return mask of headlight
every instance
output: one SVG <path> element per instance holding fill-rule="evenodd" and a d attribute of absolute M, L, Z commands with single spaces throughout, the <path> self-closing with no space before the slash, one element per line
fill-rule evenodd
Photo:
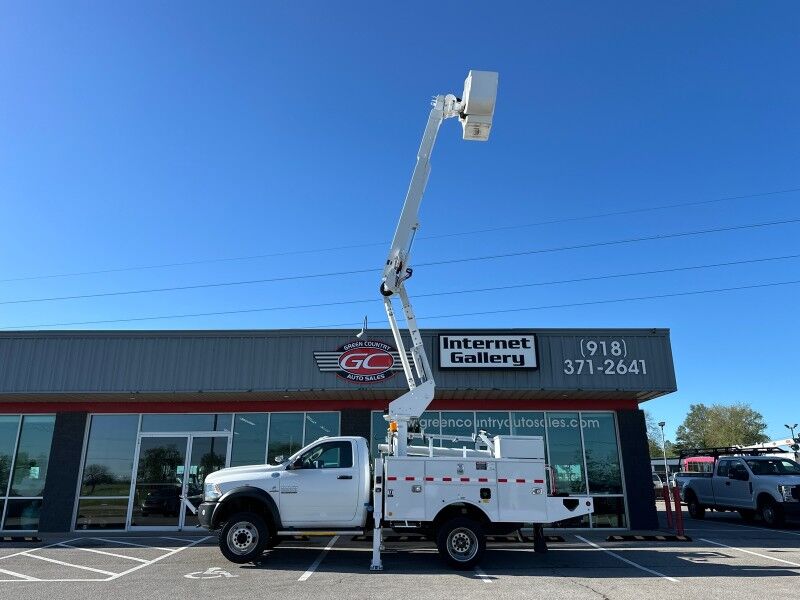
<path fill-rule="evenodd" d="M 784 502 L 792 502 L 796 501 L 792 494 L 792 488 L 795 486 L 789 485 L 778 485 L 778 491 L 782 496 Z"/>
<path fill-rule="evenodd" d="M 218 484 L 210 483 L 206 483 L 204 487 L 204 501 L 215 501 L 219 499 L 222 493 Z"/>

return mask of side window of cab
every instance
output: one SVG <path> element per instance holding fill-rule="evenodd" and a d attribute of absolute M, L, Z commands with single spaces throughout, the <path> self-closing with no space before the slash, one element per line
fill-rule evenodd
<path fill-rule="evenodd" d="M 731 460 L 720 460 L 717 470 L 717 475 L 721 477 L 728 477 L 730 469 L 731 464 Z"/>
<path fill-rule="evenodd" d="M 294 469 L 319 469 L 342 468 L 349 468 L 353 466 L 353 450 L 351 441 L 332 441 L 320 443 L 301 455 L 295 463 Z"/>

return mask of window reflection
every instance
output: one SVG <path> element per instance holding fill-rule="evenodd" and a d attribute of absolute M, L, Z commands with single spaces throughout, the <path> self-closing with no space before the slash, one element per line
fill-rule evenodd
<path fill-rule="evenodd" d="M 304 423 L 304 413 L 272 413 L 270 420 L 268 453 L 267 462 L 273 464 L 275 456 L 283 456 L 284 459 L 299 450 L 303 445 Z"/>
<path fill-rule="evenodd" d="M 0 416 L 0 497 L 5 496 L 7 491 L 9 482 L 12 462 L 19 424 L 20 416 Z"/>
<path fill-rule="evenodd" d="M 581 419 L 585 449 L 586 462 L 590 494 L 619 494 L 623 492 L 615 423 L 613 414 L 605 413 L 581 413 Z"/>
<path fill-rule="evenodd" d="M 549 461 L 555 481 L 555 488 L 554 493 L 565 494 L 586 494 L 586 487 L 580 429 L 580 420 L 577 412 L 554 412 L 546 414 L 546 419 L 549 450 Z"/>
<path fill-rule="evenodd" d="M 10 492 L 10 496 L 27 497 L 41 496 L 44 488 L 50 455 L 50 450 L 55 420 L 55 416 L 26 415 L 23 419 L 19 442 L 14 462 L 12 482 Z"/>
<path fill-rule="evenodd" d="M 237 466 L 263 464 L 265 460 L 269 419 L 269 413 L 238 413 L 235 419 L 231 460 L 231 466 Z"/>
<path fill-rule="evenodd" d="M 324 436 L 334 436 L 338 434 L 339 428 L 339 413 L 332 413 L 306 413 L 305 418 L 305 433 L 304 444 L 307 445 Z"/>
<path fill-rule="evenodd" d="M 93 415 L 91 421 L 85 460 L 81 491 L 81 496 L 129 496 L 138 424 L 138 415 Z"/>
<path fill-rule="evenodd" d="M 141 432 L 193 432 L 216 431 L 230 431 L 232 423 L 232 414 L 142 414 Z"/>

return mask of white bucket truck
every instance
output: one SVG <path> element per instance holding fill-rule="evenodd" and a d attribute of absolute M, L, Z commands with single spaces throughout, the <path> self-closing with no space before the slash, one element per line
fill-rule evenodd
<path fill-rule="evenodd" d="M 409 390 L 389 404 L 386 444 L 380 445 L 381 455 L 372 468 L 367 440 L 360 437 L 328 437 L 319 439 L 277 465 L 261 465 L 223 469 L 205 478 L 204 501 L 198 508 L 199 523 L 211 530 L 218 530 L 221 552 L 231 561 L 241 563 L 259 560 L 264 551 L 289 536 L 373 534 L 372 570 L 380 570 L 383 529 L 429 535 L 435 539 L 441 556 L 455 568 L 473 568 L 485 552 L 485 535 L 509 534 L 528 524 L 533 527 L 535 551 L 547 550 L 542 525 L 592 513 L 594 501 L 588 496 L 554 496 L 541 437 L 477 434 L 471 437 L 432 436 L 416 430 L 418 420 L 434 398 L 435 382 L 404 283 L 411 276 L 410 257 L 412 242 L 418 227 L 419 208 L 430 170 L 429 159 L 441 122 L 455 116 L 462 122 L 464 140 L 487 141 L 492 125 L 498 77 L 494 72 L 470 71 L 461 99 L 452 94 L 435 96 L 401 215 L 384 269 L 380 290 Z M 410 361 L 391 304 L 396 294 L 401 300 L 411 342 Z M 439 448 L 439 438 L 462 443 L 462 448 Z"/>

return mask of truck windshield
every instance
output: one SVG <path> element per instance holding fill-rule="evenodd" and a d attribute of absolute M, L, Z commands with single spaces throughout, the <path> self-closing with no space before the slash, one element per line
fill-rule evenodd
<path fill-rule="evenodd" d="M 779 459 L 758 460 L 746 460 L 747 464 L 754 475 L 800 475 L 800 465 L 792 460 L 786 459 Z"/>

